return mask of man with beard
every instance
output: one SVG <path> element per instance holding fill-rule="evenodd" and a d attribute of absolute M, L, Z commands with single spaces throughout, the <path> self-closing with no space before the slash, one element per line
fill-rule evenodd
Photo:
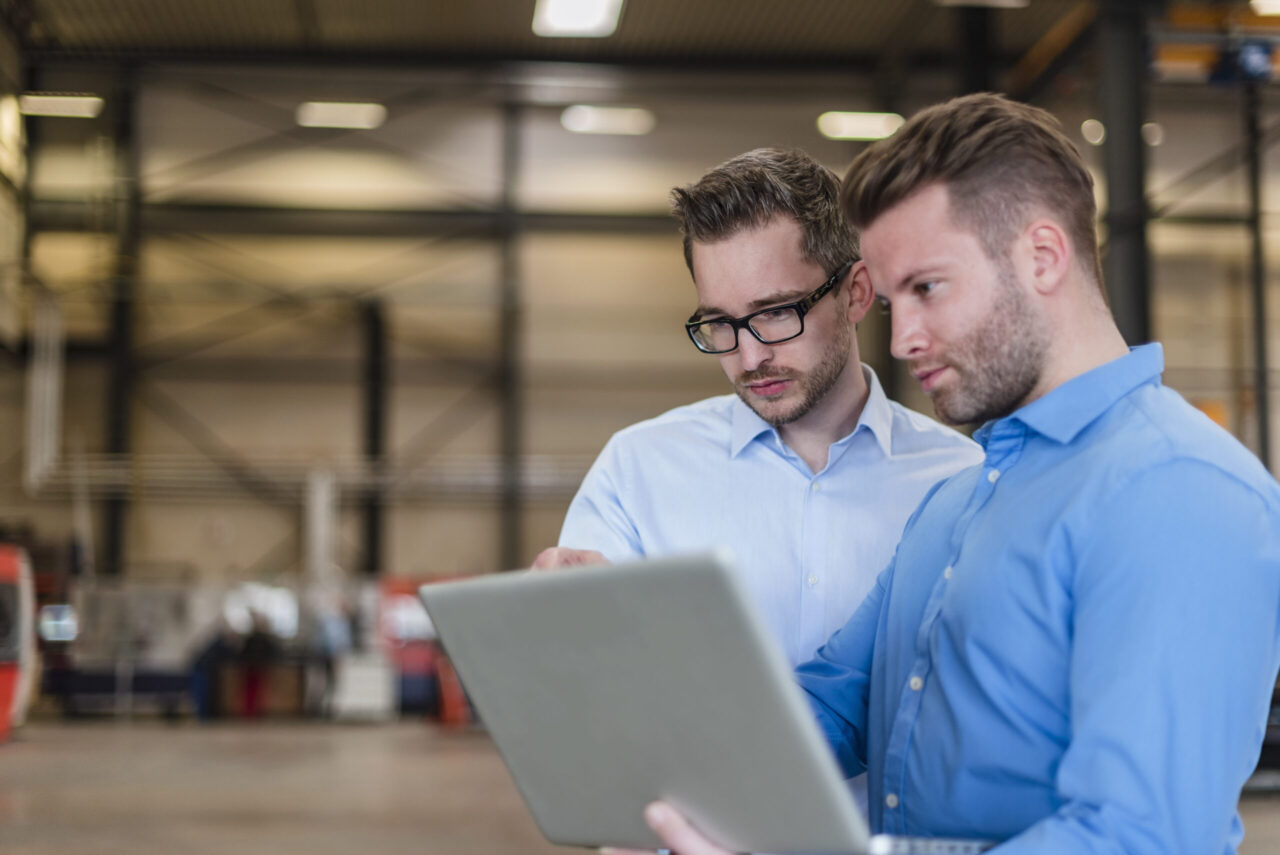
<path fill-rule="evenodd" d="M 965 437 L 887 399 L 873 371 L 860 364 L 854 329 L 872 304 L 872 290 L 858 255 L 857 239 L 839 208 L 837 177 L 798 150 L 761 149 L 734 158 L 671 196 L 699 303 L 686 328 L 694 347 L 717 358 L 736 392 L 684 406 L 621 431 L 610 440 L 583 483 L 566 516 L 559 547 L 542 552 L 535 567 L 652 556 L 724 546 L 734 549 L 742 578 L 793 665 L 804 660 L 852 614 L 891 555 L 907 518 L 931 485 L 982 458 L 976 446 Z"/>
<path fill-rule="evenodd" d="M 1098 261 L 1092 181 L 1078 154 L 1048 113 L 992 95 L 975 95 L 927 109 L 855 159 L 842 187 L 842 204 L 861 234 L 877 297 L 892 310 L 892 351 L 908 363 L 943 419 L 986 422 L 976 433 L 986 460 L 935 487 L 910 519 L 895 557 L 855 615 L 797 673 L 845 773 L 868 772 L 874 832 L 1002 840 L 998 853 L 1233 854 L 1244 833 L 1235 805 L 1257 761 L 1280 659 L 1280 487 L 1246 449 L 1163 385 L 1161 345 L 1127 348 L 1107 308 Z M 649 821 L 681 855 L 720 853 L 668 806 L 650 806 Z"/>

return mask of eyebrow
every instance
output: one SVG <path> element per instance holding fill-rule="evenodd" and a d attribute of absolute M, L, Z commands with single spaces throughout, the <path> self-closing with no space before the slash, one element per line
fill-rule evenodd
<path fill-rule="evenodd" d="M 922 278 L 926 279 L 937 275 L 936 270 L 936 265 L 931 266 L 922 266 L 911 270 L 891 286 L 890 292 L 897 291 Z"/>
<path fill-rule="evenodd" d="M 750 314 L 762 308 L 796 302 L 811 292 L 800 290 L 777 292 L 748 303 L 746 314 Z M 694 322 L 708 315 L 722 315 L 728 317 L 735 317 L 728 312 L 718 307 L 700 305 L 691 316 L 689 322 Z"/>

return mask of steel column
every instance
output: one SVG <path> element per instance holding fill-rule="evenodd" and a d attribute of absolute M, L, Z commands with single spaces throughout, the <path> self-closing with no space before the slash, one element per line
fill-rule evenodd
<path fill-rule="evenodd" d="M 21 230 L 19 238 L 20 282 L 23 290 L 28 290 L 32 281 L 31 258 L 32 243 L 35 230 L 32 219 L 33 199 L 32 182 L 29 177 L 20 182 L 18 190 L 18 201 L 21 219 Z M 25 168 L 27 177 L 34 173 L 35 152 L 38 146 L 38 121 L 24 117 L 23 124 Z M 17 82 L 22 91 L 38 91 L 40 77 L 37 69 L 24 63 L 21 80 Z M 24 365 L 33 352 L 33 342 L 27 337 L 15 344 L 14 353 L 15 363 Z"/>
<path fill-rule="evenodd" d="M 134 314 L 140 241 L 141 193 L 139 183 L 139 155 L 136 131 L 136 76 L 132 70 L 124 70 L 114 101 L 114 115 L 116 233 L 117 245 L 111 304 L 106 448 L 109 454 L 126 455 L 131 451 L 131 411 L 135 385 L 134 344 Z M 116 575 L 123 574 L 126 560 L 126 520 L 129 502 L 126 494 L 111 496 L 106 503 L 104 572 Z"/>
<path fill-rule="evenodd" d="M 510 101 L 504 106 L 503 126 L 502 196 L 500 213 L 501 253 L 501 293 L 499 311 L 499 361 L 497 373 L 500 414 L 500 453 L 502 461 L 502 487 L 500 505 L 500 565 L 504 570 L 521 566 L 521 511 L 522 499 L 521 454 L 523 420 L 519 352 L 520 309 L 519 222 L 516 213 L 516 191 L 519 173 L 522 109 L 518 103 Z"/>
<path fill-rule="evenodd" d="M 1260 90 L 1257 82 L 1251 81 L 1245 84 L 1244 113 L 1246 140 L 1246 157 L 1249 197 L 1248 219 L 1251 244 L 1251 300 L 1253 315 L 1254 361 L 1254 388 L 1258 430 L 1258 456 L 1264 465 L 1270 470 L 1270 426 L 1268 341 L 1266 292 L 1267 279 L 1262 230 L 1263 212 L 1261 194 L 1263 176 L 1261 158 L 1263 143 L 1259 121 L 1260 107 Z"/>
<path fill-rule="evenodd" d="M 1150 310 L 1149 256 L 1146 236 L 1147 214 L 1145 178 L 1145 150 L 1141 130 L 1145 114 L 1146 37 L 1146 6 L 1143 0 L 1115 0 L 1101 4 L 1098 35 L 1102 69 L 1100 92 L 1102 119 L 1107 132 L 1103 153 L 1107 185 L 1107 250 L 1104 266 L 1106 284 L 1114 317 L 1125 340 L 1132 346 L 1151 339 Z"/>
<path fill-rule="evenodd" d="M 375 475 L 384 475 L 386 446 L 388 359 L 386 320 L 382 303 L 378 301 L 366 301 L 361 306 L 363 332 L 364 374 L 363 394 L 364 398 L 363 451 L 367 464 Z M 377 576 L 383 573 L 384 493 L 380 479 L 376 479 L 363 498 L 362 513 L 363 530 L 362 535 L 364 561 L 363 570 L 366 575 Z"/>

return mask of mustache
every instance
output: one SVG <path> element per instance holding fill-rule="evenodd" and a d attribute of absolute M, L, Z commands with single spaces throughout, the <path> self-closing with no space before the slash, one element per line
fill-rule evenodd
<path fill-rule="evenodd" d="M 793 372 L 787 371 L 779 372 L 762 368 L 745 372 L 739 375 L 738 380 L 740 384 L 747 384 L 765 381 L 792 380 L 796 379 Z"/>

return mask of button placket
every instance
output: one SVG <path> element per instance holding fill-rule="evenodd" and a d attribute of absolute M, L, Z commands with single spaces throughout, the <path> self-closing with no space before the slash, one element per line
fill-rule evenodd
<path fill-rule="evenodd" d="M 810 474 L 805 464 L 807 476 L 800 498 L 802 518 L 799 554 L 800 608 L 797 630 L 796 643 L 805 648 L 815 647 L 824 640 L 821 630 L 825 605 L 823 591 L 819 590 L 820 578 L 818 572 L 822 566 L 816 543 L 808 537 L 808 531 L 821 529 L 821 521 L 825 518 L 824 509 L 831 503 L 822 493 L 817 476 Z"/>

